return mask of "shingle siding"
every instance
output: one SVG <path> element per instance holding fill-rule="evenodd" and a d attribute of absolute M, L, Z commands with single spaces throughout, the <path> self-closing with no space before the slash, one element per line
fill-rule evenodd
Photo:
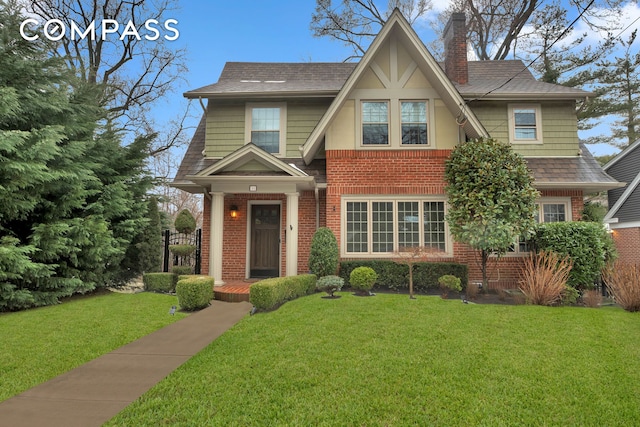
<path fill-rule="evenodd" d="M 608 167 L 607 173 L 618 180 L 629 185 L 640 173 L 640 148 L 637 147 L 631 151 L 626 153 L 620 160 Z M 621 222 L 631 222 L 640 221 L 640 188 L 636 188 L 634 191 L 614 215 Z M 613 207 L 618 201 L 627 188 L 627 187 L 615 189 L 608 191 L 608 198 L 609 206 Z"/>

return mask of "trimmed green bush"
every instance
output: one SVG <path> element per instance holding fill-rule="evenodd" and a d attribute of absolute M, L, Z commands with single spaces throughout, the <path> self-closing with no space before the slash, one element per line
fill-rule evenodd
<path fill-rule="evenodd" d="M 180 233 L 187 234 L 193 233 L 195 230 L 197 225 L 195 219 L 189 210 L 185 209 L 178 213 L 176 217 L 174 224 L 175 229 Z"/>
<path fill-rule="evenodd" d="M 356 268 L 362 266 L 366 266 L 372 268 L 377 273 L 378 278 L 374 286 L 377 289 L 381 289 L 395 291 L 401 291 L 408 290 L 408 266 L 393 261 L 385 260 L 358 260 L 354 261 L 342 261 L 340 265 L 340 275 L 343 279 L 348 280 L 352 271 Z M 438 278 L 444 275 L 450 274 L 460 278 L 464 289 L 468 281 L 468 270 L 467 266 L 463 264 L 442 262 L 421 262 L 414 265 L 413 279 L 415 291 L 424 293 L 430 290 L 439 288 Z"/>
<path fill-rule="evenodd" d="M 173 273 L 166 273 L 161 272 L 157 273 L 147 273 L 143 275 L 143 282 L 145 291 L 166 293 L 173 292 L 175 289 L 177 281 L 177 275 Z"/>
<path fill-rule="evenodd" d="M 266 279 L 255 283 L 250 286 L 250 301 L 257 310 L 264 311 L 273 310 L 285 302 L 315 292 L 316 288 L 316 276 L 311 274 L 301 275 Z"/>
<path fill-rule="evenodd" d="M 441 287 L 446 290 L 460 291 L 462 290 L 461 281 L 458 277 L 451 275 L 445 275 L 438 278 L 438 282 Z"/>
<path fill-rule="evenodd" d="M 190 266 L 172 266 L 171 270 L 173 271 L 171 272 L 177 275 L 191 275 L 192 273 L 192 267 Z"/>
<path fill-rule="evenodd" d="M 179 280 L 176 286 L 176 294 L 178 298 L 178 302 L 181 308 L 186 311 L 192 311 L 204 308 L 208 306 L 213 298 L 213 292 L 214 280 L 212 277 L 204 276 L 194 277 Z"/>
<path fill-rule="evenodd" d="M 177 256 L 184 257 L 191 255 L 196 249 L 196 245 L 180 244 L 178 245 L 169 245 L 169 249 L 173 254 Z"/>
<path fill-rule="evenodd" d="M 592 289 L 595 282 L 599 280 L 602 271 L 605 266 L 607 255 L 604 230 L 602 224 L 590 222 L 557 222 L 555 223 L 543 223 L 536 226 L 535 233 L 531 240 L 536 251 L 552 251 L 569 257 L 573 264 L 567 284 L 577 289 Z"/>
<path fill-rule="evenodd" d="M 349 280 L 350 285 L 357 293 L 368 294 L 372 288 L 377 279 L 377 274 L 372 268 L 368 267 L 357 267 L 351 272 Z"/>
<path fill-rule="evenodd" d="M 321 277 L 336 274 L 339 263 L 339 250 L 336 238 L 332 231 L 326 227 L 321 227 L 314 233 L 311 244 L 309 259 L 309 270 L 318 277 Z"/>
<path fill-rule="evenodd" d="M 335 292 L 340 291 L 344 285 L 344 279 L 338 276 L 332 275 L 327 275 L 329 276 L 324 276 L 318 279 L 316 284 L 316 288 L 320 291 L 326 292 L 329 296 L 333 297 Z"/>

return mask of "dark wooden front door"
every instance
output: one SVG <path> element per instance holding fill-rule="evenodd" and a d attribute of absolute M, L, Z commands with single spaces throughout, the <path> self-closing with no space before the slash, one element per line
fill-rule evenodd
<path fill-rule="evenodd" d="M 280 205 L 252 205 L 251 211 L 250 262 L 250 277 L 254 278 L 271 277 L 279 277 L 280 247 Z"/>

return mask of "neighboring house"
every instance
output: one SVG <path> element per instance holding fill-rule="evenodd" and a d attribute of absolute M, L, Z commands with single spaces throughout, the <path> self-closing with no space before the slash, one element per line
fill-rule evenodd
<path fill-rule="evenodd" d="M 625 149 L 604 166 L 604 170 L 611 176 L 620 181 L 628 184 L 624 187 L 608 190 L 608 202 L 610 208 L 604 220 L 612 231 L 617 250 L 621 261 L 637 264 L 640 264 L 640 140 L 638 140 Z"/>
<path fill-rule="evenodd" d="M 578 140 L 576 103 L 591 94 L 584 91 L 537 81 L 521 61 L 468 62 L 464 14 L 454 14 L 445 31 L 446 59 L 443 66 L 437 63 L 400 12 L 394 11 L 359 63 L 227 63 L 217 83 L 184 93 L 187 98 L 199 100 L 205 112 L 172 185 L 189 192 L 204 193 L 203 270 L 216 278 L 216 284 L 241 279 L 307 273 L 311 237 L 318 226 L 330 226 L 339 241 L 341 259 L 391 258 L 399 246 L 428 245 L 443 251 L 439 260 L 463 262 L 469 265 L 471 281 L 481 277 L 473 250 L 452 240 L 445 218 L 447 207 L 444 176 L 444 163 L 456 145 L 473 138 L 489 136 L 512 143 L 515 150 L 526 157 L 540 193 L 538 221 L 569 221 L 579 218 L 585 193 L 612 189 L 619 184 L 605 173 Z M 501 260 L 491 286 L 513 286 L 527 248 L 523 241 Z"/>

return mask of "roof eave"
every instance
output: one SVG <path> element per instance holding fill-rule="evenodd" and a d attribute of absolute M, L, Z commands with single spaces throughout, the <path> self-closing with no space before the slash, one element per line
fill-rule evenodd
<path fill-rule="evenodd" d="M 340 92 L 337 90 L 313 91 L 310 90 L 306 91 L 281 91 L 259 92 L 186 92 L 182 95 L 188 99 L 198 99 L 202 98 L 209 99 L 244 99 L 248 98 L 257 99 L 267 99 L 276 98 L 280 99 L 285 98 L 333 98 Z"/>
<path fill-rule="evenodd" d="M 486 95 L 480 92 L 475 93 L 473 92 L 461 92 L 461 95 L 468 101 L 529 101 L 552 100 L 583 100 L 589 97 L 589 94 L 584 95 L 572 94 L 560 94 L 538 93 L 520 93 L 498 94 L 494 94 Z"/>
<path fill-rule="evenodd" d="M 627 184 L 618 182 L 534 182 L 533 184 L 536 189 L 577 189 L 582 190 L 587 193 L 592 193 L 624 187 Z"/>

